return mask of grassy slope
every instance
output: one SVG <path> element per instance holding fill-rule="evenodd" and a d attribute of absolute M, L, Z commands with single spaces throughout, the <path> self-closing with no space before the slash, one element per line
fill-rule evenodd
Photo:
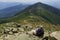
<path fill-rule="evenodd" d="M 27 8 L 21 12 L 14 16 L 10 18 L 6 19 L 2 19 L 0 22 L 0 23 L 9 22 L 19 22 L 30 19 L 33 19 L 34 23 L 37 19 L 37 22 L 39 19 L 40 22 L 44 22 L 42 21 L 47 22 L 48 22 L 56 24 L 60 24 L 60 17 L 51 12 L 46 9 L 45 9 L 41 6 L 39 5 L 41 4 L 37 4 L 33 5 Z M 38 17 L 36 18 L 34 20 L 34 17 Z M 33 18 L 29 17 L 32 16 L 33 16 Z"/>

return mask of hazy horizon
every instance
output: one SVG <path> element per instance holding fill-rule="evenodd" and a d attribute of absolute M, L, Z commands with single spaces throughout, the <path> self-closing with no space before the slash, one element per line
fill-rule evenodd
<path fill-rule="evenodd" d="M 32 4 L 39 2 L 40 2 L 53 6 L 60 9 L 60 0 L 29 0 L 31 1 L 27 0 L 0 0 L 0 3 L 6 3 L 3 6 L 3 7 L 10 4 L 8 4 L 7 3 L 10 3 L 11 3 L 10 6 L 11 4 L 12 6 L 12 2 L 13 3 L 21 3 Z M 2 7 L 2 4 L 0 4 L 1 6 L 0 9 Z M 14 4 L 14 5 L 15 5 L 16 4 Z"/>

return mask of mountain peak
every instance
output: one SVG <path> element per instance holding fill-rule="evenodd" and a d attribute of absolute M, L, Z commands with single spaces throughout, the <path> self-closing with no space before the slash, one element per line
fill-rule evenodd
<path fill-rule="evenodd" d="M 44 4 L 40 2 L 36 2 L 38 3 L 34 3 L 37 5 Z"/>
<path fill-rule="evenodd" d="M 36 4 L 41 4 L 41 2 L 37 2 Z"/>

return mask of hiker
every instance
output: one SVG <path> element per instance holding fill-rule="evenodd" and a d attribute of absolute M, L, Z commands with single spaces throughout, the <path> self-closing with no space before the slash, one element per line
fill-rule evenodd
<path fill-rule="evenodd" d="M 39 37 L 44 35 L 44 31 L 42 27 L 39 27 L 36 31 L 36 36 L 38 36 Z"/>
<path fill-rule="evenodd" d="M 32 30 L 29 32 L 27 33 L 33 35 L 40 37 L 43 37 L 44 33 L 44 31 L 42 27 L 39 27 L 39 28 Z"/>

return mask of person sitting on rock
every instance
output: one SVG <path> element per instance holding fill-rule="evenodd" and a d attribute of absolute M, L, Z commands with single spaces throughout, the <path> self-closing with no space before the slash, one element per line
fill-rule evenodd
<path fill-rule="evenodd" d="M 42 27 L 41 27 L 37 29 L 36 32 L 36 36 L 40 37 L 41 35 L 41 38 L 44 34 L 44 31 Z"/>

